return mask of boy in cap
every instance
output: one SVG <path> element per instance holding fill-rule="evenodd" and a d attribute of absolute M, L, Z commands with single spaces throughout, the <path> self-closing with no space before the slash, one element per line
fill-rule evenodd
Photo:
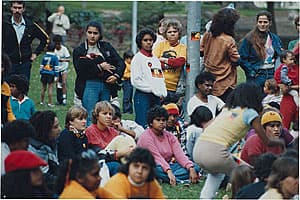
<path fill-rule="evenodd" d="M 179 114 L 179 110 L 178 106 L 174 103 L 170 103 L 162 106 L 166 109 L 168 113 L 168 117 L 166 125 L 166 130 L 173 134 L 173 135 L 177 137 L 178 140 L 181 145 L 182 150 L 186 153 L 186 131 L 184 127 L 183 128 L 183 123 L 180 123 L 179 119 L 178 121 Z"/>
<path fill-rule="evenodd" d="M 243 147 L 241 154 L 241 159 L 252 165 L 254 165 L 256 158 L 260 155 L 267 152 L 270 152 L 276 155 L 282 154 L 283 150 L 281 147 L 277 146 L 272 147 L 265 144 L 264 143 L 257 134 L 255 134 L 250 137 L 247 140 L 244 146 Z M 265 133 L 268 138 L 279 138 L 280 134 L 281 134 L 282 124 L 282 119 L 279 113 L 274 111 L 267 111 L 262 115 L 261 120 L 261 125 L 263 126 Z"/>

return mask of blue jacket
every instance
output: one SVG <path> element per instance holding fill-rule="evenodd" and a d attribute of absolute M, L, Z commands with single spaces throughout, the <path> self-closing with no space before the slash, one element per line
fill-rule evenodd
<path fill-rule="evenodd" d="M 43 57 L 41 63 L 40 73 L 41 75 L 46 74 L 56 76 L 58 76 L 58 71 L 57 71 L 59 64 L 59 60 L 57 56 L 56 56 L 54 52 L 47 52 Z"/>
<path fill-rule="evenodd" d="M 12 109 L 13 112 L 17 120 L 18 119 L 22 119 L 29 120 L 30 118 L 34 113 L 36 111 L 35 106 L 33 100 L 25 96 L 23 101 L 20 104 L 18 100 L 19 99 L 17 99 L 12 96 L 11 95 L 10 101 Z"/>
<path fill-rule="evenodd" d="M 244 38 L 241 45 L 240 46 L 239 51 L 240 57 L 239 64 L 245 72 L 247 78 L 248 77 L 254 77 L 256 74 L 260 66 L 264 65 L 264 60 L 258 57 L 258 56 L 250 41 L 246 38 Z M 273 33 L 269 32 L 268 33 L 272 40 L 272 45 L 275 51 L 274 56 L 275 59 L 280 55 L 282 46 L 282 43 L 279 37 Z"/>

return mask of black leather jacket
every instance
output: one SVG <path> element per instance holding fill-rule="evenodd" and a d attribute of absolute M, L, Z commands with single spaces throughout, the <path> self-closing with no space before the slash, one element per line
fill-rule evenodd
<path fill-rule="evenodd" d="M 24 16 L 23 15 L 26 25 L 25 30 L 23 36 L 21 40 L 20 45 L 18 43 L 17 36 L 10 18 L 2 21 L 2 51 L 8 54 L 13 64 L 31 61 L 30 60 L 32 53 L 32 41 L 36 38 L 40 40 L 40 43 L 34 51 L 35 54 L 39 55 L 44 50 L 46 46 L 49 41 L 49 38 L 46 32 L 37 24 Z"/>
<path fill-rule="evenodd" d="M 100 80 L 105 81 L 111 74 L 105 71 L 101 71 L 97 65 L 103 63 L 101 62 L 106 62 L 116 67 L 113 75 L 117 77 L 119 82 L 120 82 L 124 72 L 125 68 L 125 64 L 123 60 L 119 55 L 116 50 L 112 47 L 110 43 L 103 41 L 98 41 L 97 45 L 99 49 L 103 56 L 103 57 L 100 56 L 94 59 L 90 59 L 84 58 L 88 51 L 88 45 L 86 40 L 84 43 L 80 44 L 81 45 L 74 49 L 73 54 L 73 62 L 75 69 L 77 75 L 75 83 L 75 91 L 78 97 L 81 99 L 83 95 L 86 80 Z"/>

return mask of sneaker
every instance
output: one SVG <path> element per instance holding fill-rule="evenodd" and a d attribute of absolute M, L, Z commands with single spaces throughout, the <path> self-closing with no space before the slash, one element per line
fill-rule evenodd
<path fill-rule="evenodd" d="M 40 102 L 40 105 L 44 105 L 44 103 L 42 102 Z"/>
<path fill-rule="evenodd" d="M 66 99 L 63 99 L 62 104 L 65 105 L 66 105 L 67 101 Z"/>
<path fill-rule="evenodd" d="M 52 108 L 56 106 L 52 104 L 47 103 L 49 104 L 47 104 L 49 108 L 50 106 Z"/>

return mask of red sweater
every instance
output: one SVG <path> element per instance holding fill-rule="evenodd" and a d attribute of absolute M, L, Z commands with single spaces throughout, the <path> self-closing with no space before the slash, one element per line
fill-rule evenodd
<path fill-rule="evenodd" d="M 118 133 L 115 129 L 111 127 L 107 127 L 104 131 L 99 130 L 96 124 L 92 124 L 87 128 L 85 132 L 87 136 L 89 145 L 90 144 L 93 144 L 98 146 L 102 149 L 104 149 L 112 140 L 112 139 L 118 135 Z"/>

